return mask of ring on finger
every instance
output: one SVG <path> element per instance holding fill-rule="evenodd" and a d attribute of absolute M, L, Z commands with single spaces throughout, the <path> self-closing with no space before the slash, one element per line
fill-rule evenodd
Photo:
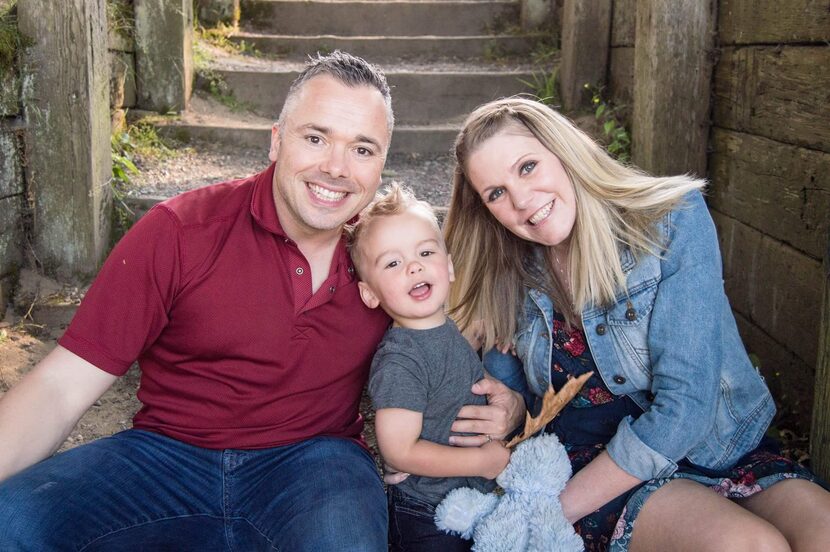
<path fill-rule="evenodd" d="M 486 441 L 487 443 L 492 442 L 492 438 L 488 433 L 486 436 L 487 441 Z"/>

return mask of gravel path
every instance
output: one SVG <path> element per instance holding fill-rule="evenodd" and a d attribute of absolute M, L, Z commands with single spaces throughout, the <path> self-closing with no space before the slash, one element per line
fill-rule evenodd
<path fill-rule="evenodd" d="M 188 190 L 215 183 L 243 177 L 262 170 L 268 165 L 267 147 L 257 150 L 247 147 L 239 147 L 201 142 L 195 142 L 177 148 L 173 157 L 166 159 L 136 156 L 135 162 L 141 173 L 132 177 L 126 194 L 131 197 L 155 197 L 168 198 Z M 449 155 L 415 156 L 397 154 L 388 159 L 383 174 L 383 182 L 397 181 L 412 187 L 417 196 L 436 206 L 448 205 L 450 194 L 450 187 L 453 165 Z"/>

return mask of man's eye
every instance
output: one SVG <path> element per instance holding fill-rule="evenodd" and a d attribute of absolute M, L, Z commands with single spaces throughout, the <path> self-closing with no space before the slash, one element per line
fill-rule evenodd
<path fill-rule="evenodd" d="M 399 261 L 395 260 L 388 263 L 385 267 L 386 268 L 393 268 L 399 265 Z"/>
<path fill-rule="evenodd" d="M 357 151 L 358 155 L 363 156 L 369 156 L 373 155 L 373 151 L 368 148 L 364 147 L 358 147 L 356 151 Z"/>
<path fill-rule="evenodd" d="M 306 137 L 307 141 L 308 141 L 313 144 L 320 144 L 322 140 L 319 136 L 313 135 L 311 135 Z"/>
<path fill-rule="evenodd" d="M 489 193 L 487 197 L 487 201 L 490 202 L 494 201 L 500 197 L 504 193 L 504 189 L 502 188 L 496 188 Z"/>
<path fill-rule="evenodd" d="M 524 175 L 529 173 L 533 171 L 533 170 L 537 164 L 537 162 L 533 161 L 528 161 L 521 166 L 520 170 L 520 174 Z"/>

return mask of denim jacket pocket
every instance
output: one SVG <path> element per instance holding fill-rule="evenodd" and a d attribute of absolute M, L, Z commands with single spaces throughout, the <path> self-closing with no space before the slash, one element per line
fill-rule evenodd
<path fill-rule="evenodd" d="M 647 377 L 651 377 L 651 363 L 648 342 L 649 325 L 658 289 L 658 282 L 655 278 L 641 282 L 630 290 L 628 294 L 619 298 L 617 303 L 608 310 L 606 318 L 621 360 Z"/>

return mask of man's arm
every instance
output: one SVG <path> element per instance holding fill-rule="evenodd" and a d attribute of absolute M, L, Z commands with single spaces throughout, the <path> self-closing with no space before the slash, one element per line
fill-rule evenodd
<path fill-rule="evenodd" d="M 378 444 L 385 462 L 391 467 L 401 472 L 430 477 L 465 477 L 476 476 L 493 479 L 506 467 L 511 453 L 500 442 L 494 441 L 477 448 L 457 448 L 420 439 L 423 417 L 422 413 L 400 408 L 382 408 L 376 412 L 375 427 Z"/>
<path fill-rule="evenodd" d="M 0 481 L 51 455 L 58 449 L 83 414 L 113 383 L 117 377 L 102 370 L 61 346 L 57 346 L 16 385 L 5 394 L 0 401 Z"/>
<path fill-rule="evenodd" d="M 472 433 L 479 434 L 468 436 L 454 435 L 450 437 L 450 443 L 455 446 L 476 447 L 488 442 L 488 437 L 498 441 L 504 439 L 524 422 L 526 409 L 524 399 L 521 394 L 512 390 L 502 383 L 490 377 L 485 377 L 472 386 L 472 390 L 474 394 L 487 396 L 488 404 L 479 406 L 469 405 L 462 407 L 451 429 L 456 433 Z"/>

